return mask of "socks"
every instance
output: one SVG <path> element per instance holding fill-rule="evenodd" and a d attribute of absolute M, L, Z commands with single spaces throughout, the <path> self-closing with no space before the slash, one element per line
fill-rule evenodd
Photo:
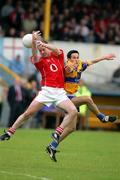
<path fill-rule="evenodd" d="M 55 131 L 57 134 L 61 135 L 63 131 L 63 128 L 59 127 L 57 127 Z"/>
<path fill-rule="evenodd" d="M 55 150 L 57 148 L 58 144 L 56 141 L 52 141 L 50 144 L 51 148 Z"/>
<path fill-rule="evenodd" d="M 51 148 L 55 150 L 57 148 L 58 144 L 56 141 L 52 141 L 50 144 Z M 63 130 L 63 128 L 59 127 L 57 127 L 55 131 L 59 136 L 62 134 Z"/>
<path fill-rule="evenodd" d="M 14 128 L 10 127 L 7 131 L 8 135 L 10 136 L 14 134 L 16 130 Z"/>
<path fill-rule="evenodd" d="M 105 119 L 105 115 L 101 113 L 100 112 L 97 116 L 98 119 L 103 120 L 104 117 Z"/>

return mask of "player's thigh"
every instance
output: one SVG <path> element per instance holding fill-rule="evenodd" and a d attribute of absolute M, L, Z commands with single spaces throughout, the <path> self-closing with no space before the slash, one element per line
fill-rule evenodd
<path fill-rule="evenodd" d="M 67 99 L 67 100 L 60 102 L 57 106 L 62 109 L 66 112 L 68 113 L 72 112 L 76 112 L 77 114 L 77 110 L 75 106 L 70 99 Z"/>
<path fill-rule="evenodd" d="M 82 96 L 78 97 L 74 97 L 70 100 L 72 101 L 74 105 L 78 107 L 79 106 L 87 103 L 89 99 L 89 96 Z"/>
<path fill-rule="evenodd" d="M 35 100 L 33 100 L 29 106 L 26 111 L 27 112 L 32 114 L 37 112 L 39 110 L 44 106 L 44 104 L 39 102 Z"/>

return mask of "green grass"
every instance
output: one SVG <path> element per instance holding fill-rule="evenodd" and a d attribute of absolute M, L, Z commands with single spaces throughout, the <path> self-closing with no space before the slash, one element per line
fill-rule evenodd
<path fill-rule="evenodd" d="M 74 133 L 67 138 L 64 142 L 60 144 L 59 149 L 61 152 L 57 154 L 58 163 L 52 162 L 48 156 L 45 151 L 45 147 L 51 140 L 50 135 L 52 131 L 37 129 L 38 130 L 19 129 L 10 141 L 0 142 L 0 180 L 46 180 L 115 180 L 120 179 L 120 136 L 119 132 L 112 132 L 82 131 L 78 131 Z M 0 132 L 2 132 L 1 128 Z"/>

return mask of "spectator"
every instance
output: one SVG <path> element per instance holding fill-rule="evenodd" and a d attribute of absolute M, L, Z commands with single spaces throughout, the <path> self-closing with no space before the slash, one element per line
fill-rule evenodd
<path fill-rule="evenodd" d="M 22 80 L 18 79 L 16 79 L 13 85 L 9 87 L 7 99 L 9 104 L 10 109 L 10 113 L 8 123 L 8 127 L 10 127 L 14 122 L 18 116 L 22 113 L 23 113 L 24 109 L 28 106 L 28 102 L 30 102 L 29 97 L 30 99 L 29 92 L 23 83 Z"/>
<path fill-rule="evenodd" d="M 8 31 L 7 33 L 6 31 L 6 36 L 9 37 L 16 37 L 17 33 L 15 28 L 13 27 L 11 27 Z"/>
<path fill-rule="evenodd" d="M 4 80 L 0 77 L 0 120 L 1 122 L 1 118 L 3 106 L 4 101 L 6 97 L 6 90 L 8 87 L 8 86 Z"/>
<path fill-rule="evenodd" d="M 5 32 L 4 31 L 1 25 L 0 28 L 0 37 L 4 37 Z"/>
<path fill-rule="evenodd" d="M 21 30 L 18 35 L 21 39 L 25 34 L 25 31 L 23 30 Z"/>
<path fill-rule="evenodd" d="M 12 11 L 13 13 L 14 8 L 12 4 L 12 0 L 7 0 L 5 4 L 5 6 L 4 4 L 1 10 L 1 16 L 4 18 L 9 16 Z"/>
<path fill-rule="evenodd" d="M 16 55 L 15 59 L 14 59 L 9 63 L 9 67 L 12 71 L 21 76 L 23 76 L 25 72 L 25 68 L 21 60 L 21 56 L 20 55 Z"/>
<path fill-rule="evenodd" d="M 82 21 L 81 19 L 80 26 L 80 36 L 83 42 L 87 42 L 88 40 L 87 41 L 89 34 L 90 30 L 89 29 L 87 26 L 87 22 L 83 19 Z"/>
<path fill-rule="evenodd" d="M 26 33 L 30 33 L 37 28 L 37 23 L 34 16 L 34 13 L 30 13 L 28 17 L 29 18 L 26 18 L 23 22 L 23 28 Z"/>
<path fill-rule="evenodd" d="M 17 29 L 16 30 L 16 31 L 20 31 L 22 28 L 22 22 L 24 19 L 24 10 L 22 6 L 21 1 L 17 1 L 19 2 L 16 2 L 16 5 L 13 12 L 9 15 L 10 23 L 10 28 L 11 26 Z"/>
<path fill-rule="evenodd" d="M 118 24 L 115 28 L 115 33 L 116 31 L 115 36 L 115 44 L 116 44 L 120 45 L 120 26 Z"/>

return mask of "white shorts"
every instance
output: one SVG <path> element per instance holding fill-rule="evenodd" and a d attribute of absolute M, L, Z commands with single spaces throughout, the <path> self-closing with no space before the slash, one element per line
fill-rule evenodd
<path fill-rule="evenodd" d="M 34 100 L 35 100 L 48 106 L 48 107 L 52 105 L 52 104 L 57 105 L 61 102 L 69 99 L 66 94 L 66 91 L 62 88 L 56 88 L 44 86 L 41 91 L 40 90 L 37 96 L 36 96 Z"/>

